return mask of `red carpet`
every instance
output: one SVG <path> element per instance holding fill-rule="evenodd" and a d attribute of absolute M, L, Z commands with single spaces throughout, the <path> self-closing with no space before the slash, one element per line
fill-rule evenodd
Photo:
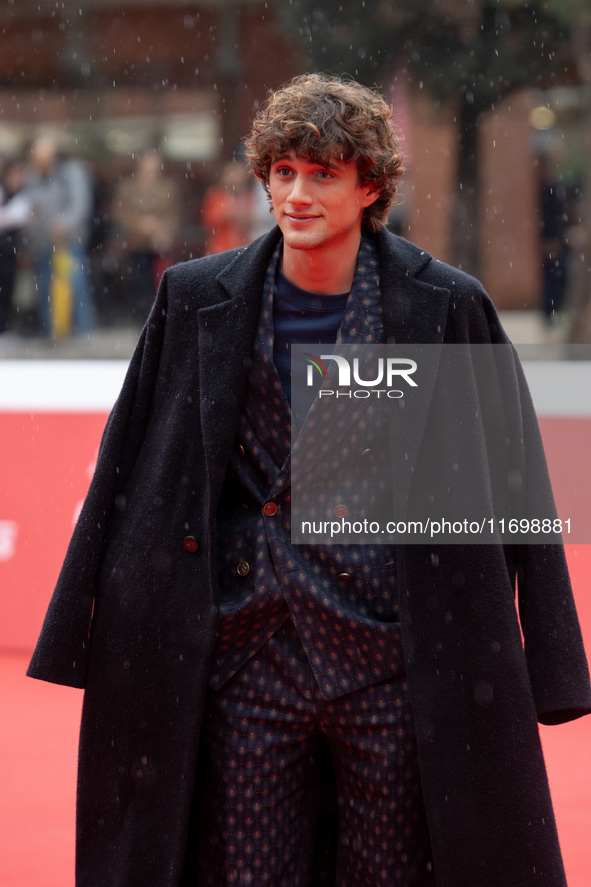
<path fill-rule="evenodd" d="M 74 883 L 74 820 L 77 736 L 82 696 L 81 691 L 48 684 L 26 678 L 25 673 L 29 655 L 4 653 L 0 657 L 0 865 L 0 887 L 71 887 Z"/>
<path fill-rule="evenodd" d="M 0 887 L 73 887 L 75 776 L 76 744 L 82 694 L 77 690 L 59 687 L 27 679 L 24 674 L 29 654 L 5 653 L 0 655 Z M 569 887 L 591 887 L 591 770 L 589 754 L 591 747 L 591 716 L 572 723 L 553 728 L 542 728 L 542 735 L 567 873 Z M 583 629 L 589 645 L 591 641 L 591 597 L 588 590 L 591 573 L 591 545 L 569 550 L 569 557 Z M 498 885 L 502 887 L 520 887 L 516 885 Z"/>

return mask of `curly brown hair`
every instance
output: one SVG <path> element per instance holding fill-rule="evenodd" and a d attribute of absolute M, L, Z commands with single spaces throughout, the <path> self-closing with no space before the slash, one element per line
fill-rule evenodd
<path fill-rule="evenodd" d="M 268 185 L 271 166 L 276 159 L 294 150 L 297 156 L 316 163 L 327 164 L 336 159 L 346 162 L 357 162 L 360 184 L 373 184 L 379 192 L 379 198 L 364 210 L 362 226 L 366 232 L 375 232 L 385 225 L 403 170 L 403 157 L 399 138 L 394 130 L 391 107 L 380 94 L 356 82 L 324 74 L 305 74 L 296 77 L 275 91 L 271 91 L 255 117 L 250 134 L 245 140 L 246 152 L 250 167 L 269 195 Z"/>

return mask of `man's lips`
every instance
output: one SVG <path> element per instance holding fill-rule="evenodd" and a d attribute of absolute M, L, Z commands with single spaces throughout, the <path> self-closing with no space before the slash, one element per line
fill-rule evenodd
<path fill-rule="evenodd" d="M 321 217 L 313 214 L 301 214 L 285 213 L 285 217 L 293 221 L 307 221 L 316 219 Z"/>

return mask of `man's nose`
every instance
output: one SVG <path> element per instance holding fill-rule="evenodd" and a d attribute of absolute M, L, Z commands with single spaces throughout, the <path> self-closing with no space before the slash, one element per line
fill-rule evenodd
<path fill-rule="evenodd" d="M 301 174 L 296 174 L 292 181 L 292 188 L 289 195 L 290 202 L 311 204 L 312 198 L 310 192 L 309 184 L 305 176 Z"/>

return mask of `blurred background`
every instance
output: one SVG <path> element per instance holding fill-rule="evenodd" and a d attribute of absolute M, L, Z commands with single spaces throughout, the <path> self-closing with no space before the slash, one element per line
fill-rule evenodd
<path fill-rule="evenodd" d="M 0 6 L 0 199 L 1 281 L 0 354 L 14 349 L 13 335 L 58 337 L 141 325 L 153 297 L 152 290 L 167 264 L 248 241 L 273 224 L 262 194 L 243 174 L 241 140 L 267 90 L 308 69 L 347 74 L 390 95 L 407 154 L 407 175 L 389 225 L 438 257 L 480 276 L 499 310 L 539 312 L 540 323 L 555 338 L 572 342 L 591 340 L 590 276 L 591 220 L 585 195 L 591 188 L 591 7 L 588 0 L 344 0 L 330 4 L 309 0 L 212 0 L 188 4 L 174 0 L 4 0 Z M 47 271 L 47 243 L 57 241 L 52 218 L 59 200 L 76 201 L 78 252 L 70 261 L 83 263 L 88 282 L 79 311 L 51 291 L 57 319 L 38 304 L 57 278 L 67 282 L 66 254 Z M 66 179 L 62 194 L 47 198 L 47 180 Z M 54 160 L 39 159 L 39 141 L 53 143 Z M 21 204 L 13 198 L 20 193 L 29 197 L 29 217 Z"/>

